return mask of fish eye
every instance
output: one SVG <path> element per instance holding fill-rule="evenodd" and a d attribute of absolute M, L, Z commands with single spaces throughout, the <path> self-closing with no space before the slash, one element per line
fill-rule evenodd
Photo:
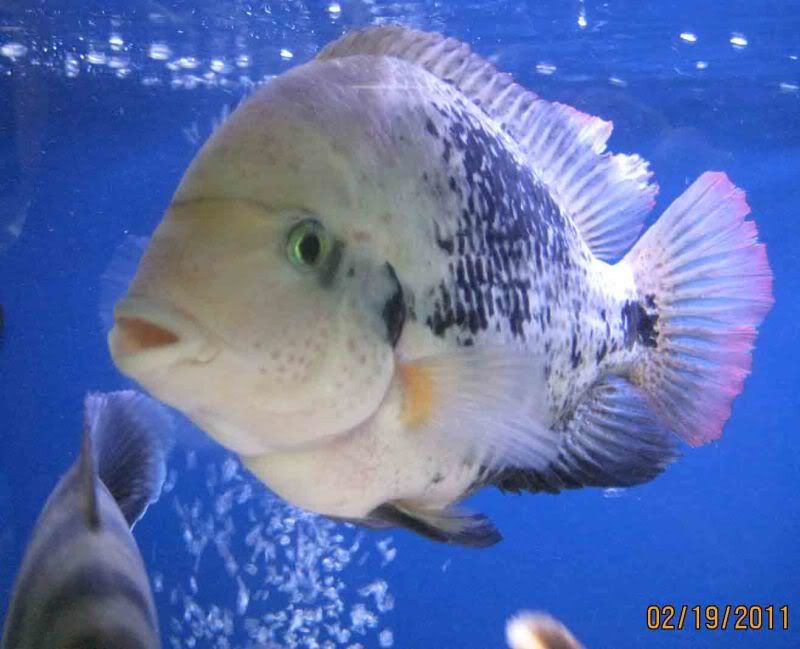
<path fill-rule="evenodd" d="M 289 232 L 287 246 L 287 253 L 290 260 L 295 266 L 303 270 L 311 270 L 318 269 L 326 258 L 330 249 L 330 239 L 324 227 L 316 219 L 305 219 L 294 226 Z"/>

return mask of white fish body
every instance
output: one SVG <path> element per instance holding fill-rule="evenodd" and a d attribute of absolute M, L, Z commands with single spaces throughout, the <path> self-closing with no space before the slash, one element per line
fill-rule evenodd
<path fill-rule="evenodd" d="M 771 304 L 771 273 L 742 194 L 721 174 L 704 174 L 631 249 L 657 191 L 641 158 L 603 153 L 612 125 L 526 91 L 453 39 L 395 27 L 379 27 L 350 35 L 326 47 L 316 59 L 271 81 L 235 111 L 208 141 L 187 172 L 137 271 L 126 298 L 118 304 L 109 343 L 116 365 L 159 398 L 182 410 L 213 437 L 242 456 L 244 463 L 279 495 L 304 508 L 373 526 L 401 525 L 438 540 L 482 546 L 500 538 L 487 519 L 455 510 L 452 504 L 487 483 L 509 490 L 552 491 L 583 486 L 625 486 L 653 479 L 674 457 L 674 434 L 695 445 L 718 437 L 748 369 L 755 330 Z"/>

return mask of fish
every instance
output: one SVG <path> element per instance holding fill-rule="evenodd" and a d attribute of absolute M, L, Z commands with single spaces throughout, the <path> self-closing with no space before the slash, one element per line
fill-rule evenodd
<path fill-rule="evenodd" d="M 266 82 L 236 108 L 203 145 L 181 179 L 166 212 L 149 240 L 113 309 L 108 349 L 117 368 L 156 398 L 178 409 L 222 446 L 239 455 L 245 466 L 273 492 L 300 508 L 370 528 L 402 527 L 432 540 L 478 548 L 495 545 L 503 536 L 488 516 L 463 506 L 463 500 L 489 486 L 508 492 L 556 493 L 581 487 L 622 488 L 649 482 L 676 460 L 685 444 L 699 446 L 719 438 L 750 368 L 757 329 L 772 305 L 772 270 L 744 194 L 723 172 L 704 172 L 641 234 L 658 189 L 647 162 L 637 155 L 606 152 L 612 123 L 530 92 L 452 37 L 385 24 L 350 33 L 324 47 L 313 59 Z"/>
<path fill-rule="evenodd" d="M 542 612 L 523 611 L 508 619 L 506 627 L 506 635 L 507 643 L 510 649 L 584 649 L 582 645 L 564 625 L 550 615 Z"/>
<path fill-rule="evenodd" d="M 157 649 L 161 646 L 157 614 L 143 560 L 131 530 L 150 504 L 158 500 L 165 475 L 165 464 L 171 421 L 164 407 L 137 391 L 126 390 L 108 393 L 88 393 L 84 403 L 84 425 L 79 458 L 58 482 L 37 520 L 15 581 L 0 644 L 0 649 L 80 649 L 110 647 L 117 649 Z"/>

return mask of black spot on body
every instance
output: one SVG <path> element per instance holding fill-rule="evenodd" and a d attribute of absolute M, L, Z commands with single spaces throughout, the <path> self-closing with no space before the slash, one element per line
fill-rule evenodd
<path fill-rule="evenodd" d="M 425 125 L 427 131 L 433 136 L 437 138 L 440 136 L 432 120 L 428 118 Z"/>
<path fill-rule="evenodd" d="M 580 365 L 582 361 L 582 353 L 577 348 L 578 343 L 578 339 L 577 332 L 573 332 L 571 343 L 570 360 L 572 369 L 576 369 Z"/>
<path fill-rule="evenodd" d="M 446 139 L 443 140 L 444 149 L 442 155 L 443 159 L 445 163 L 449 163 L 452 155 L 452 145 L 450 141 Z"/>
<path fill-rule="evenodd" d="M 625 347 L 630 349 L 637 342 L 643 346 L 655 348 L 657 345 L 657 331 L 656 326 L 658 319 L 658 315 L 648 313 L 639 301 L 636 302 L 626 301 L 621 311 L 621 315 L 623 326 Z"/>
<path fill-rule="evenodd" d="M 387 338 L 392 347 L 396 346 L 401 334 L 406 317 L 406 311 L 402 288 L 393 267 L 387 263 L 386 268 L 388 273 L 395 283 L 395 290 L 388 298 L 383 307 L 382 316 L 387 328 Z"/>
<path fill-rule="evenodd" d="M 606 341 L 603 341 L 599 350 L 598 351 L 596 356 L 597 364 L 601 363 L 605 357 L 608 351 L 608 347 Z"/>

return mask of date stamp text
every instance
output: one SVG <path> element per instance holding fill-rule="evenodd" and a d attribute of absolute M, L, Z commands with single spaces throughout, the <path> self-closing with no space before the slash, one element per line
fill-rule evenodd
<path fill-rule="evenodd" d="M 676 606 L 668 604 L 660 605 L 647 606 L 646 615 L 647 628 L 652 631 L 715 630 L 753 631 L 766 630 L 790 630 L 789 606 L 733 604 L 690 605 L 686 604 Z"/>

